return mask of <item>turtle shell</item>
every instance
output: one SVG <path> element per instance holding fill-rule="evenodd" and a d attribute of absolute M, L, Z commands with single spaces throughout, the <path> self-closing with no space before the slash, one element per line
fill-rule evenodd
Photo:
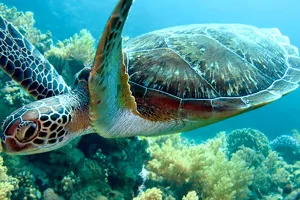
<path fill-rule="evenodd" d="M 131 91 L 136 101 L 138 110 L 143 116 L 153 120 L 160 120 L 180 119 L 197 120 L 204 119 L 210 123 L 259 107 L 275 100 L 297 88 L 300 77 L 300 62 L 298 49 L 290 44 L 289 39 L 281 34 L 278 29 L 260 29 L 252 26 L 240 25 L 209 24 L 207 25 L 192 25 L 175 27 L 152 32 L 127 41 L 124 45 L 125 64 L 130 78 Z"/>

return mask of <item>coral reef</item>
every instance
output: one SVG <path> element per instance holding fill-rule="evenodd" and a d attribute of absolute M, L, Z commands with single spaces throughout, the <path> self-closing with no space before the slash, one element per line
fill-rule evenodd
<path fill-rule="evenodd" d="M 139 175 L 142 170 L 145 163 L 149 160 L 148 143 L 145 139 L 134 138 L 120 139 L 112 139 L 108 140 L 92 134 L 71 142 L 70 144 L 56 151 L 29 156 L 17 157 L 12 157 L 15 159 L 9 159 L 4 163 L 10 168 L 9 173 L 20 180 L 19 188 L 25 188 L 14 193 L 16 197 L 27 197 L 31 195 L 38 196 L 34 199 L 41 199 L 43 195 L 50 196 L 58 196 L 61 198 L 76 200 L 89 199 L 94 199 L 102 197 L 106 197 L 110 199 L 130 199 L 137 194 L 138 189 L 143 182 L 142 177 Z"/>
<path fill-rule="evenodd" d="M 189 192 L 188 193 L 188 194 L 181 199 L 183 200 L 198 200 L 199 199 L 196 192 L 195 191 L 191 191 Z"/>
<path fill-rule="evenodd" d="M 64 200 L 64 198 L 60 196 L 56 193 L 55 192 L 52 188 L 50 188 L 46 189 L 43 193 L 43 199 L 46 200 Z"/>
<path fill-rule="evenodd" d="M 59 41 L 55 46 L 52 45 L 50 50 L 45 53 L 46 57 L 52 65 L 56 67 L 56 69 L 63 77 L 68 84 L 72 84 L 72 79 L 75 74 L 85 66 L 90 65 L 93 60 L 95 53 L 95 40 L 92 36 L 88 30 L 82 29 L 79 34 L 76 34 L 72 37 L 63 41 Z"/>
<path fill-rule="evenodd" d="M 68 199 L 72 200 L 91 199 L 131 199 L 136 196 L 135 200 L 162 199 L 170 200 L 179 199 L 227 200 L 242 199 L 288 199 L 296 196 L 300 186 L 300 161 L 293 164 L 288 164 L 274 151 L 270 150 L 266 156 L 248 147 L 240 147 L 238 151 L 229 155 L 227 149 L 228 144 L 226 135 L 222 133 L 216 137 L 201 144 L 191 144 L 178 135 L 149 138 L 105 139 L 94 134 L 85 136 L 74 141 L 65 147 L 53 152 L 23 157 L 11 157 L 5 162 L 9 169 L 9 174 L 20 180 L 17 185 L 20 189 L 11 191 L 11 199 L 20 199 L 25 197 L 29 199 Z"/>
<path fill-rule="evenodd" d="M 245 199 L 250 193 L 248 187 L 252 182 L 252 170 L 246 166 L 246 162 L 236 156 L 234 156 L 229 160 L 224 152 L 221 150 L 225 144 L 225 135 L 221 134 L 216 138 L 205 143 L 195 146 L 186 146 L 182 144 L 176 144 L 176 149 L 169 138 L 161 147 L 154 143 L 150 148 L 152 157 L 146 168 L 149 170 L 149 179 L 154 182 L 149 184 L 161 185 L 163 187 L 170 187 L 170 190 L 174 191 L 177 199 L 182 197 L 190 191 L 193 190 L 201 195 L 201 199 Z"/>
<path fill-rule="evenodd" d="M 235 130 L 228 134 L 227 139 L 228 146 L 227 146 L 229 153 L 230 154 L 234 153 L 239 150 L 241 146 L 247 147 L 254 150 L 259 153 L 261 153 L 265 156 L 268 155 L 268 151 L 270 150 L 269 142 L 266 136 L 258 130 L 248 128 L 246 129 L 239 129 Z"/>
<path fill-rule="evenodd" d="M 155 188 L 148 189 L 139 196 L 133 199 L 136 200 L 162 200 L 162 191 L 160 189 L 153 187 Z"/>
<path fill-rule="evenodd" d="M 280 153 L 270 150 L 266 156 L 261 152 L 258 152 L 252 149 L 246 147 L 242 147 L 234 154 L 237 156 L 246 161 L 248 167 L 252 167 L 253 179 L 252 183 L 249 188 L 252 192 L 252 197 L 255 199 L 275 199 L 278 197 L 282 198 L 292 193 L 295 189 L 299 188 L 299 177 L 300 173 L 299 168 L 299 162 L 295 162 L 288 164 L 286 159 L 282 159 Z M 289 151 L 288 155 L 292 155 L 293 153 Z M 272 147 L 272 141 L 271 144 Z"/>
<path fill-rule="evenodd" d="M 18 188 L 18 181 L 17 179 L 7 175 L 7 167 L 3 166 L 3 159 L 4 158 L 0 157 L 0 199 L 2 200 L 6 200 L 11 199 L 12 191 L 17 190 Z M 2 150 L 0 146 L 0 148 L 0 153 Z"/>
<path fill-rule="evenodd" d="M 71 171 L 67 176 L 63 177 L 63 180 L 62 178 L 60 185 L 59 183 L 59 187 L 58 191 L 60 191 L 60 193 L 70 192 L 75 190 L 76 186 L 80 183 L 80 178 L 75 175 L 73 171 Z"/>
<path fill-rule="evenodd" d="M 137 137 L 133 138 L 108 140 L 102 138 L 97 135 L 92 135 L 94 141 L 98 141 L 98 145 L 91 146 L 91 148 L 84 152 L 87 157 L 91 158 L 92 162 L 96 162 L 98 167 L 102 171 L 99 175 L 99 182 L 107 181 L 108 185 L 114 190 L 116 190 L 124 194 L 125 197 L 131 196 L 135 194 L 139 187 L 143 182 L 142 177 L 139 175 L 142 170 L 144 165 L 150 157 L 148 150 L 147 152 L 148 143 L 145 139 L 141 139 Z M 86 149 L 86 146 L 90 144 L 90 140 L 85 140 L 89 137 L 85 137 L 79 142 L 79 147 L 82 147 Z M 91 176 L 95 176 L 94 172 Z M 84 176 L 86 177 L 86 172 Z M 97 181 L 95 177 L 94 180 Z"/>
<path fill-rule="evenodd" d="M 240 129 L 233 131 L 227 135 L 223 132 L 216 137 L 200 144 L 196 144 L 183 138 L 179 135 L 145 138 L 138 137 L 122 139 L 105 139 L 95 134 L 89 135 L 76 139 L 66 146 L 53 152 L 21 157 L 2 154 L 0 158 L 0 199 L 63 200 L 103 200 L 107 199 L 112 200 L 130 199 L 141 200 L 173 200 L 177 199 L 190 200 L 202 199 L 207 200 L 280 199 L 300 199 L 300 155 L 299 150 L 300 136 L 297 130 L 293 130 L 293 136 L 280 136 L 270 143 L 265 135 L 258 130 L 250 129 Z M 42 33 L 34 27 L 33 12 L 19 12 L 14 8 L 8 8 L 0 2 L 0 15 L 15 25 L 21 33 L 25 35 L 49 60 L 64 77 L 67 83 L 71 84 L 73 75 L 85 66 L 90 64 L 95 52 L 94 39 L 88 31 L 84 30 L 70 38 L 53 45 L 50 32 Z M 0 91 L 2 118 L 15 109 L 31 101 L 31 97 L 1 71 L 0 76 Z M 124 38 L 124 43 L 129 38 Z"/>
<path fill-rule="evenodd" d="M 249 167 L 252 167 L 253 181 L 249 188 L 251 189 L 252 193 L 255 197 L 260 199 L 264 196 L 270 193 L 278 193 L 278 188 L 282 189 L 287 185 L 291 183 L 291 173 L 285 168 L 287 167 L 285 162 L 279 158 L 277 153 L 272 151 L 265 157 L 261 154 L 255 154 L 255 152 L 252 152 L 251 156 L 247 157 L 249 154 L 249 149 L 243 148 L 236 153 L 236 157 L 237 156 L 243 159 L 251 160 L 251 158 L 254 162 L 246 162 Z M 260 160 L 259 164 L 255 161 Z"/>
<path fill-rule="evenodd" d="M 171 195 L 167 196 L 159 189 L 155 187 L 148 189 L 144 192 L 140 193 L 137 197 L 133 198 L 133 200 L 168 200 L 175 200 L 177 199 L 172 196 Z M 200 198 L 196 195 L 198 194 L 194 191 L 190 191 L 186 196 L 183 196 L 182 200 L 197 200 Z"/>
<path fill-rule="evenodd" d="M 1 118 L 7 116 L 12 112 L 21 106 L 27 104 L 33 100 L 33 98 L 26 93 L 22 88 L 22 87 L 13 81 L 8 81 L 3 83 L 2 87 L 0 87 L 0 99 L 2 100 L 0 104 L 1 115 L 0 120 L 2 120 L 5 118 Z"/>
<path fill-rule="evenodd" d="M 290 194 L 283 199 L 285 200 L 299 200 L 300 198 L 300 190 L 298 189 L 294 191 Z"/>
<path fill-rule="evenodd" d="M 157 187 L 163 192 L 163 196 L 173 195 L 176 199 L 180 199 L 183 195 L 192 190 L 199 194 L 201 199 L 274 199 L 278 197 L 282 199 L 292 195 L 299 187 L 300 175 L 299 162 L 292 165 L 287 163 L 279 156 L 277 152 L 270 150 L 268 139 L 261 133 L 255 130 L 248 129 L 238 130 L 232 132 L 235 134 L 228 134 L 226 138 L 223 132 L 217 137 L 202 144 L 198 145 L 188 145 L 179 136 L 161 137 L 152 140 L 150 149 L 152 154 L 152 158 L 146 167 L 149 171 L 149 179 L 145 182 L 146 188 Z M 241 141 L 242 135 L 246 133 L 251 139 L 247 147 L 235 141 Z M 228 147 L 234 147 L 235 150 L 230 151 Z M 263 138 L 262 144 L 257 145 L 261 139 Z"/>
<path fill-rule="evenodd" d="M 35 183 L 35 178 L 30 172 L 26 172 L 24 171 L 20 173 L 16 176 L 16 177 L 19 182 L 18 184 L 19 188 L 18 190 L 13 191 L 11 199 L 14 200 L 22 199 L 35 200 L 41 199 L 42 194 L 36 186 Z"/>
<path fill-rule="evenodd" d="M 292 164 L 299 160 L 300 160 L 300 144 L 294 137 L 287 135 L 283 135 L 278 137 L 270 143 L 271 148 L 275 151 L 279 153 L 279 155 L 283 157 L 285 161 Z"/>
<path fill-rule="evenodd" d="M 72 59 L 76 60 L 81 61 L 86 65 L 90 64 L 93 60 L 95 53 L 95 40 L 89 31 L 85 29 L 82 29 L 79 34 L 76 34 L 70 38 L 63 41 L 61 41 L 57 42 L 56 46 L 51 46 L 51 49 L 46 53 L 46 57 L 49 57 L 53 55 L 57 57 L 61 57 L 65 59 Z"/>

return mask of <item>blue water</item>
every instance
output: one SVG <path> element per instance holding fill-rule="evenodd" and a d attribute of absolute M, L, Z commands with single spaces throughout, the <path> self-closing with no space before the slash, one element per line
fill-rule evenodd
<path fill-rule="evenodd" d="M 289 36 L 292 44 L 300 48 L 300 16 L 299 11 L 300 5 L 300 1 L 296 0 L 278 1 L 280 0 L 253 0 L 249 1 L 233 0 L 136 0 L 130 14 L 124 34 L 131 37 L 154 30 L 172 26 L 196 23 L 240 23 L 254 25 L 260 27 L 276 27 L 280 29 L 283 34 Z M 54 38 L 62 40 L 70 36 L 84 28 L 90 30 L 94 37 L 98 38 L 103 30 L 105 23 L 117 1 L 115 0 L 51 0 L 47 1 L 33 0 L 22 1 L 18 0 L 2 0 L 2 2 L 9 6 L 15 6 L 20 10 L 27 11 L 31 11 L 35 13 L 36 27 L 43 31 L 50 30 L 53 34 Z M 218 131 L 249 127 L 258 129 L 267 134 L 270 139 L 278 135 L 290 133 L 291 129 L 300 129 L 300 89 L 273 103 L 260 109 L 224 121 L 213 125 L 190 132 L 188 135 L 195 138 L 210 137 Z"/>

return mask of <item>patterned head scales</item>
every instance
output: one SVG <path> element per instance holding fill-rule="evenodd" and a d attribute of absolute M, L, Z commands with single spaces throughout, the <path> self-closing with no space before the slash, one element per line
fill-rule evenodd
<path fill-rule="evenodd" d="M 51 97 L 42 101 L 37 101 L 22 107 L 10 115 L 4 122 L 2 126 L 3 134 L 2 132 L 1 139 L 2 145 L 4 149 L 8 154 L 12 154 L 16 153 L 26 155 L 24 154 L 40 153 L 59 148 L 66 143 L 68 137 L 71 137 L 68 130 L 68 125 L 71 120 L 70 109 L 62 105 L 59 98 L 55 97 Z"/>

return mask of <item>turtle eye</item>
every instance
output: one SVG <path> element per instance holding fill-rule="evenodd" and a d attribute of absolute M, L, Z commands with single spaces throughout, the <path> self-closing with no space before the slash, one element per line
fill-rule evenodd
<path fill-rule="evenodd" d="M 38 128 L 37 124 L 36 124 L 32 122 L 27 122 L 25 123 L 20 125 L 17 131 L 16 138 L 21 142 L 25 142 L 29 141 L 34 138 L 37 134 Z"/>
<path fill-rule="evenodd" d="M 34 134 L 36 132 L 36 128 L 37 128 L 35 124 L 31 124 L 33 125 L 29 126 L 29 128 L 25 131 L 24 136 L 24 140 L 30 139 Z"/>

